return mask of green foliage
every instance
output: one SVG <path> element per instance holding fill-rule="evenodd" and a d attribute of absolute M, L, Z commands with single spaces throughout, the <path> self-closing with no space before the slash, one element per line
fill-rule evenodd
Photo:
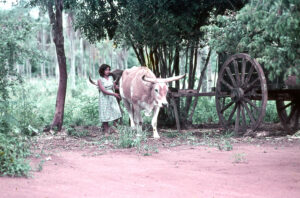
<path fill-rule="evenodd" d="M 140 147 L 142 141 L 145 141 L 146 137 L 146 135 L 145 133 L 137 135 L 136 130 L 131 129 L 130 127 L 125 126 L 121 126 L 119 127 L 118 128 L 119 133 L 118 146 L 121 148 L 125 148 Z"/>
<path fill-rule="evenodd" d="M 86 130 L 77 130 L 73 127 L 69 127 L 67 128 L 66 129 L 67 133 L 69 136 L 80 137 L 85 137 L 87 136 L 89 132 Z"/>
<path fill-rule="evenodd" d="M 16 88 L 17 92 L 16 96 L 12 97 L 13 101 L 16 101 L 11 106 L 11 110 L 7 112 L 14 116 L 5 118 L 11 121 L 5 123 L 15 123 L 14 126 L 18 126 L 18 131 L 23 131 L 26 133 L 27 128 L 31 126 L 36 129 L 40 129 L 51 122 L 54 114 L 56 93 L 57 87 L 55 79 L 48 79 L 41 81 L 38 79 L 31 79 L 33 80 L 23 82 L 22 87 Z M 72 125 L 80 126 L 85 125 L 100 125 L 98 115 L 98 91 L 95 86 L 82 79 L 78 79 L 75 91 L 67 88 L 67 95 L 65 109 L 64 124 L 65 126 Z M 214 97 L 199 97 L 193 118 L 193 124 L 212 123 L 218 123 L 218 116 L 216 110 Z M 278 119 L 275 102 L 268 100 L 266 113 L 264 121 L 269 122 L 278 122 Z M 123 106 L 121 101 L 121 107 L 124 113 L 122 118 L 125 125 L 129 125 L 128 121 L 129 119 L 127 111 Z M 151 124 L 151 117 L 147 117 L 143 116 L 144 123 Z"/>
<path fill-rule="evenodd" d="M 37 24 L 35 22 L 29 15 L 29 10 L 19 8 L 8 11 L 4 10 L 0 10 L 0 59 L 1 77 L 5 74 L 11 74 L 13 67 L 17 64 L 23 65 L 28 61 L 33 65 L 39 63 L 41 60 L 42 56 L 36 45 L 36 43 L 31 40 L 35 40 L 36 30 L 35 28 Z M 0 82 L 3 83 L 3 78 Z"/>
<path fill-rule="evenodd" d="M 9 135 L 8 135 L 0 133 L 0 175 L 19 176 L 28 176 L 28 174 L 31 169 L 29 163 L 24 159 L 30 154 L 29 149 L 29 145 L 27 140 L 25 137 L 16 135 L 17 134 Z"/>
<path fill-rule="evenodd" d="M 195 112 L 193 118 L 193 122 L 194 124 L 207 123 L 218 123 L 218 116 L 215 105 L 215 98 L 213 97 L 199 97 L 198 100 L 197 107 L 196 105 Z"/>
<path fill-rule="evenodd" d="M 239 52 L 247 52 L 261 63 L 268 72 L 268 77 L 272 80 L 275 76 L 296 74 L 299 75 L 300 65 L 300 27 L 299 23 L 300 13 L 300 0 L 284 0 L 266 1 L 252 0 L 242 9 L 238 12 L 229 12 L 223 16 L 219 16 L 211 22 L 214 24 L 204 28 L 209 32 L 210 44 L 217 52 L 223 52 L 231 54 Z"/>
<path fill-rule="evenodd" d="M 23 83 L 19 86 L 15 86 L 14 88 L 14 92 L 15 94 L 11 96 L 10 105 L 9 107 L 10 111 L 14 118 L 16 122 L 15 124 L 14 131 L 19 132 L 20 132 L 25 135 L 36 135 L 41 128 L 42 128 L 44 123 L 44 119 L 38 112 L 38 106 L 35 102 L 35 97 L 37 97 L 38 93 L 34 94 L 33 96 L 30 90 L 33 88 L 28 84 Z"/>
<path fill-rule="evenodd" d="M 35 32 L 33 28 L 34 23 L 27 10 L 23 9 L 14 9 L 16 10 L 6 11 L 0 10 L 0 175 L 23 176 L 27 176 L 30 169 L 29 165 L 25 160 L 29 153 L 28 140 L 24 134 L 29 135 L 33 133 L 37 133 L 35 126 L 39 125 L 36 123 L 35 112 L 31 111 L 35 100 L 29 101 L 27 99 L 27 92 L 23 89 L 16 89 L 15 87 L 22 82 L 21 78 L 16 73 L 14 69 L 16 65 L 23 65 L 27 60 L 32 64 L 39 62 L 41 57 L 35 45 L 31 41 Z"/>
<path fill-rule="evenodd" d="M 266 113 L 264 117 L 264 122 L 271 122 L 275 123 L 279 122 L 278 113 L 276 107 L 276 102 L 274 101 L 268 101 L 266 109 Z"/>
<path fill-rule="evenodd" d="M 247 163 L 246 154 L 244 153 L 235 153 L 233 156 L 233 163 Z"/>

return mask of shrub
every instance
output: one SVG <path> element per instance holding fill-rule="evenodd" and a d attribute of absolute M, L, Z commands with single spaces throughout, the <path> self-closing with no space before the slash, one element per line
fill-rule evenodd
<path fill-rule="evenodd" d="M 215 98 L 213 97 L 200 97 L 199 96 L 198 101 L 193 117 L 193 122 L 194 124 L 209 123 L 217 123 L 218 121 L 218 117 L 216 109 L 215 100 Z"/>
<path fill-rule="evenodd" d="M 119 133 L 118 146 L 121 148 L 129 148 L 136 147 L 140 148 L 141 142 L 146 140 L 146 133 L 144 132 L 142 132 L 142 134 L 137 135 L 135 130 L 131 129 L 130 127 L 124 126 L 119 126 L 118 129 Z"/>
<path fill-rule="evenodd" d="M 30 154 L 29 149 L 29 145 L 26 137 L 22 136 L 15 136 L 7 135 L 0 133 L 0 175 L 19 176 L 28 176 L 29 172 L 31 169 L 29 163 L 24 159 Z"/>

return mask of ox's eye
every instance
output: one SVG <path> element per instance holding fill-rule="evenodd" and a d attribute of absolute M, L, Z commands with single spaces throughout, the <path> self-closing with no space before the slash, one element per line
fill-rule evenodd
<path fill-rule="evenodd" d="M 156 88 L 155 87 L 155 92 L 159 93 L 157 92 L 160 91 Z"/>

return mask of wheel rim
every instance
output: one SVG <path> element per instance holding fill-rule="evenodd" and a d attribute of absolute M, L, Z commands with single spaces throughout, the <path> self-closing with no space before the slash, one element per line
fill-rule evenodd
<path fill-rule="evenodd" d="M 300 109 L 300 105 L 298 102 L 297 104 L 297 99 L 293 99 L 292 101 L 287 101 L 285 104 L 284 100 L 278 99 L 280 100 L 276 100 L 276 106 L 280 122 L 288 134 L 294 134 L 297 130 L 299 126 Z"/>
<path fill-rule="evenodd" d="M 223 65 L 219 72 L 216 89 L 216 107 L 219 118 L 222 125 L 227 128 L 234 124 L 234 129 L 236 133 L 245 131 L 247 128 L 256 129 L 262 121 L 265 114 L 268 94 L 267 93 L 266 79 L 260 64 L 246 54 L 237 54 L 230 57 Z"/>

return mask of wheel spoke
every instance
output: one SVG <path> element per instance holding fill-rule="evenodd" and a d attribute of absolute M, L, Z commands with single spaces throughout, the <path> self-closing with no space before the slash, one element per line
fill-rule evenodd
<path fill-rule="evenodd" d="M 241 85 L 243 85 L 245 80 L 245 75 L 246 65 L 246 61 L 243 57 L 242 64 L 242 68 L 241 81 Z"/>
<path fill-rule="evenodd" d="M 287 132 L 287 134 L 291 135 L 298 130 L 300 111 L 300 106 L 298 105 L 296 101 L 300 100 L 296 98 L 294 99 L 286 104 L 285 105 L 284 100 L 276 100 L 276 105 L 278 114 L 280 121 L 284 128 Z"/>
<path fill-rule="evenodd" d="M 246 111 L 250 118 L 252 124 L 256 123 L 255 122 L 255 120 L 248 106 L 246 106 L 248 105 L 242 102 L 242 104 L 246 110 Z"/>
<path fill-rule="evenodd" d="M 249 86 L 247 86 L 244 92 L 246 93 L 250 91 L 259 80 L 260 80 L 258 76 L 256 79 L 249 84 Z"/>
<path fill-rule="evenodd" d="M 229 103 L 223 108 L 222 109 L 220 112 L 222 113 L 231 106 L 234 102 L 232 101 Z"/>
<path fill-rule="evenodd" d="M 236 60 L 233 60 L 234 67 L 236 79 L 237 81 L 237 86 L 240 86 L 241 84 L 240 76 L 239 75 L 238 64 Z"/>
<path fill-rule="evenodd" d="M 292 102 L 289 103 L 279 108 L 280 112 L 281 111 L 287 108 L 293 104 Z"/>
<path fill-rule="evenodd" d="M 245 129 L 246 127 L 246 122 L 245 109 L 244 108 L 241 108 L 242 116 L 242 128 Z M 240 106 L 242 107 L 242 105 Z"/>
<path fill-rule="evenodd" d="M 236 81 L 235 81 L 231 71 L 229 67 L 226 67 L 227 74 L 228 74 L 231 80 L 233 85 L 235 86 L 233 87 L 237 87 Z"/>
<path fill-rule="evenodd" d="M 223 83 L 225 85 L 231 90 L 234 88 L 229 84 L 223 79 L 222 78 L 221 83 Z"/>
<path fill-rule="evenodd" d="M 288 116 L 287 123 L 290 123 L 291 120 L 295 114 L 297 109 L 296 106 L 292 106 L 290 115 Z"/>
<path fill-rule="evenodd" d="M 254 70 L 254 69 L 253 65 L 251 68 L 250 66 L 250 69 L 248 73 L 246 78 L 244 86 L 246 84 L 247 84 L 251 77 Z"/>
<path fill-rule="evenodd" d="M 237 133 L 239 129 L 239 125 L 240 113 L 240 106 L 242 105 L 238 105 L 237 110 L 236 118 L 235 123 L 235 132 Z"/>
<path fill-rule="evenodd" d="M 249 104 L 253 107 L 254 107 L 254 108 L 256 112 L 255 111 L 256 115 L 259 110 L 259 108 L 250 100 L 246 98 L 244 98 L 245 102 Z"/>
<path fill-rule="evenodd" d="M 232 110 L 228 119 L 228 123 L 231 119 L 232 121 L 232 118 L 237 108 L 237 104 L 236 103 L 233 110 Z"/>

